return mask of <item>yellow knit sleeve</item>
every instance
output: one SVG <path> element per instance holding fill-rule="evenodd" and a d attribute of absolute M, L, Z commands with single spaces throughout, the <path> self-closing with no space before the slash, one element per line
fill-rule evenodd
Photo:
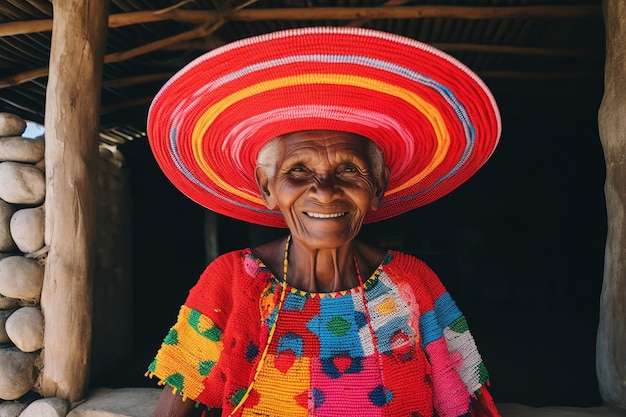
<path fill-rule="evenodd" d="M 168 385 L 185 398 L 197 400 L 204 389 L 204 381 L 218 360 L 223 349 L 222 332 L 209 317 L 203 315 L 199 311 L 183 305 L 180 310 L 176 324 L 171 328 L 155 358 L 148 368 L 148 376 L 159 378 L 159 384 Z"/>

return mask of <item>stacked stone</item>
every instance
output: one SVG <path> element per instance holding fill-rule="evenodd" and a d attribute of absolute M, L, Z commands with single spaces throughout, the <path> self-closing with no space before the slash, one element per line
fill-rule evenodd
<path fill-rule="evenodd" d="M 43 348 L 44 321 L 39 305 L 44 276 L 44 263 L 48 251 L 44 239 L 45 168 L 44 163 L 44 137 L 34 139 L 23 137 L 27 123 L 22 118 L 7 113 L 0 113 L 0 417 L 66 417 L 70 405 L 63 399 L 51 397 L 39 398 L 37 377 L 40 372 L 40 354 Z M 130 326 L 131 302 L 130 218 L 126 215 L 130 209 L 128 174 L 124 168 L 124 158 L 118 150 L 101 146 L 98 177 L 97 240 L 94 285 L 93 371 L 102 372 L 130 354 L 132 334 Z"/>
<path fill-rule="evenodd" d="M 39 305 L 44 273 L 43 264 L 47 250 L 44 246 L 44 208 L 43 203 L 45 198 L 44 137 L 33 139 L 22 137 L 27 123 L 18 116 L 0 112 L 0 401 L 0 415 L 12 415 L 9 409 L 17 411 L 22 405 L 5 400 L 16 400 L 33 390 L 38 374 L 37 364 L 43 344 L 43 317 Z"/>

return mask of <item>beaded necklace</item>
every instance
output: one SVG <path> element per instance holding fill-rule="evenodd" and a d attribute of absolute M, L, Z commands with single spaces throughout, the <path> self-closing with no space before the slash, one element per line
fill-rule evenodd
<path fill-rule="evenodd" d="M 281 283 L 281 292 L 276 312 L 272 326 L 269 332 L 266 344 L 256 368 L 254 376 L 245 393 L 229 415 L 232 416 L 239 410 L 249 396 L 265 362 L 276 328 L 278 322 L 279 314 L 282 309 L 286 295 L 287 289 L 287 280 L 288 262 L 289 248 L 291 240 L 291 234 L 286 239 L 283 266 L 283 275 Z M 372 338 L 375 355 L 378 359 L 378 363 L 381 377 L 382 377 L 382 365 L 380 357 L 378 353 L 377 341 L 375 335 L 367 305 L 367 301 L 365 293 L 365 288 L 357 260 L 356 255 L 354 255 L 353 259 L 362 297 L 366 320 Z"/>
<path fill-rule="evenodd" d="M 244 403 L 249 396 L 265 362 L 266 356 L 273 338 L 278 320 L 279 314 L 282 309 L 286 293 L 287 285 L 288 256 L 289 252 L 289 246 L 291 239 L 291 234 L 287 238 L 285 245 L 285 251 L 283 265 L 283 278 L 281 284 L 281 293 L 274 321 L 268 335 L 267 341 L 256 368 L 254 376 L 246 391 L 238 403 L 233 409 L 229 416 L 233 416 Z"/>

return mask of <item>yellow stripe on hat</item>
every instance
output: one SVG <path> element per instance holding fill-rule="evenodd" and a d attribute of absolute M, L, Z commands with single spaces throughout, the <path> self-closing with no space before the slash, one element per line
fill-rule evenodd
<path fill-rule="evenodd" d="M 251 195 L 232 186 L 220 178 L 212 169 L 207 162 L 202 152 L 202 140 L 206 132 L 217 117 L 227 108 L 237 102 L 252 96 L 276 89 L 299 85 L 324 84 L 350 86 L 368 89 L 402 99 L 420 111 L 429 121 L 434 130 L 438 145 L 431 161 L 427 167 L 408 181 L 385 193 L 387 195 L 400 191 L 411 186 L 424 178 L 436 168 L 444 158 L 450 145 L 450 137 L 449 132 L 439 111 L 431 104 L 409 90 L 371 78 L 342 74 L 319 74 L 302 74 L 261 82 L 242 89 L 224 98 L 207 109 L 199 118 L 193 130 L 191 138 L 192 150 L 198 165 L 211 181 L 226 191 L 257 204 L 264 204 L 262 200 L 255 195 Z"/>

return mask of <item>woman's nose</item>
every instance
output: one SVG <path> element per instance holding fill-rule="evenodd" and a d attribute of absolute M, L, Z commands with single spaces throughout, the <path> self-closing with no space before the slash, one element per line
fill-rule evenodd
<path fill-rule="evenodd" d="M 325 202 L 332 201 L 336 196 L 339 191 L 337 184 L 336 178 L 332 175 L 317 175 L 315 180 L 311 187 L 311 191 L 317 199 L 321 202 Z"/>

